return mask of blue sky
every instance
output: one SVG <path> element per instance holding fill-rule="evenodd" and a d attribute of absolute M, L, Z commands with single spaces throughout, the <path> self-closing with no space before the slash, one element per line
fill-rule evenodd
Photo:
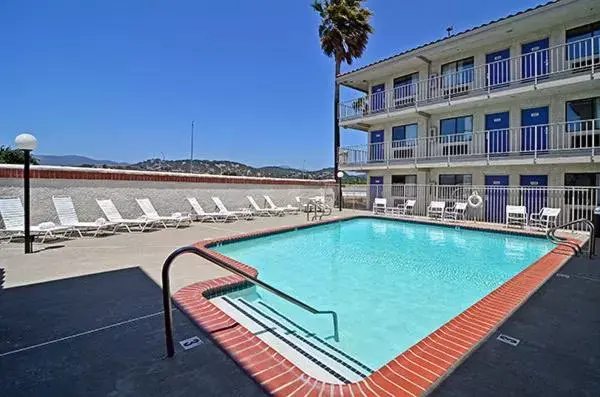
<path fill-rule="evenodd" d="M 216 1 L 180 0 L 170 1 L 140 0 L 108 1 L 55 0 L 51 1 L 8 0 L 4 2 L 0 14 L 0 144 L 10 144 L 20 131 L 33 132 L 39 139 L 38 154 L 79 154 L 96 158 L 132 162 L 163 155 L 168 159 L 189 158 L 190 120 L 196 121 L 195 158 L 226 159 L 256 165 L 285 165 L 315 169 L 332 165 L 332 131 L 333 63 L 320 52 L 317 33 L 318 17 L 309 6 L 310 0 Z M 444 0 L 412 1 L 371 0 L 366 3 L 375 13 L 373 20 L 375 31 L 364 57 L 352 65 L 351 69 L 445 35 L 445 28 L 450 24 L 458 31 L 540 3 L 528 0 L 508 0 L 488 5 L 476 0 L 448 1 Z M 365 143 L 364 133 L 342 130 L 342 145 Z"/>

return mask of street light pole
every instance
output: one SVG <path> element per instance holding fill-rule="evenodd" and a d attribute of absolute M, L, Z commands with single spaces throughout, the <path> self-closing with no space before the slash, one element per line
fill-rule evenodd
<path fill-rule="evenodd" d="M 37 145 L 37 141 L 35 137 L 29 134 L 21 134 L 16 137 L 15 141 L 17 148 L 23 151 L 24 155 L 23 183 L 24 187 L 24 250 L 25 254 L 33 253 L 33 243 L 30 231 L 30 171 L 31 151 L 35 149 Z"/>
<path fill-rule="evenodd" d="M 339 185 L 339 210 L 341 213 L 342 209 L 343 200 L 342 189 L 342 179 L 344 175 L 345 174 L 341 171 L 340 170 L 337 174 L 337 177 Z"/>

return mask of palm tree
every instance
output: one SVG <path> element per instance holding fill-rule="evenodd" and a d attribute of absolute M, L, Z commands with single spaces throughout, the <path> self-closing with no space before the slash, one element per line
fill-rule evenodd
<path fill-rule="evenodd" d="M 321 22 L 319 26 L 319 35 L 321 47 L 325 55 L 335 58 L 335 79 L 340 73 L 341 65 L 344 61 L 349 65 L 356 59 L 362 56 L 368 42 L 369 36 L 374 31 L 369 21 L 373 13 L 361 4 L 366 0 L 315 0 L 311 7 L 321 16 Z M 334 178 L 337 179 L 338 165 L 338 151 L 340 144 L 340 134 L 338 120 L 339 96 L 339 85 L 336 78 L 334 96 Z"/>

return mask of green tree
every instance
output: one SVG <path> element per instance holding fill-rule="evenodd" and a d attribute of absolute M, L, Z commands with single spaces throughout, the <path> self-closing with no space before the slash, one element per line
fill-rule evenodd
<path fill-rule="evenodd" d="M 338 119 L 339 97 L 340 88 L 336 78 L 340 73 L 342 61 L 350 66 L 354 59 L 360 58 L 364 52 L 373 29 L 370 23 L 372 12 L 361 4 L 366 0 L 315 0 L 311 7 L 320 15 L 321 21 L 318 29 L 321 47 L 325 55 L 334 59 L 335 63 L 334 119 L 334 178 L 337 179 L 338 165 L 338 151 L 340 144 L 340 135 Z"/>
<path fill-rule="evenodd" d="M 24 151 L 17 149 L 13 149 L 9 146 L 2 145 L 0 148 L 0 164 L 24 164 Z M 30 158 L 30 163 L 36 165 L 38 164 L 38 160 L 32 156 Z"/>

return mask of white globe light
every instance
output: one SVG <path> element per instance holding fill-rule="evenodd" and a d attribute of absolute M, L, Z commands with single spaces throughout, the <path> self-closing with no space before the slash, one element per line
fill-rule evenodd
<path fill-rule="evenodd" d="M 37 140 L 33 135 L 25 133 L 18 135 L 15 139 L 15 143 L 18 149 L 25 150 L 34 150 L 37 146 Z"/>
<path fill-rule="evenodd" d="M 344 174 L 342 171 L 340 171 L 337 173 L 337 177 L 339 178 L 343 178 Z"/>

